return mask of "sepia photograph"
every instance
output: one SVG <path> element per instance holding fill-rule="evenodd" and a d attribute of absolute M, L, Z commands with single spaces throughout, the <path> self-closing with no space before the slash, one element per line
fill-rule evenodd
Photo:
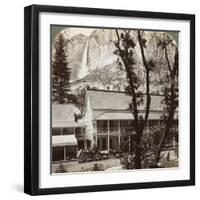
<path fill-rule="evenodd" d="M 146 169 L 179 168 L 179 100 L 179 49 L 178 45 L 179 31 L 173 31 L 113 28 L 83 27 L 75 27 L 64 25 L 50 25 L 51 39 L 50 43 L 51 49 L 51 97 L 51 173 L 100 172 Z"/>
<path fill-rule="evenodd" d="M 25 63 L 24 106 L 26 123 L 24 128 L 24 178 L 25 192 L 32 195 L 89 192 L 123 190 L 182 186 L 195 185 L 195 15 L 189 14 L 171 13 L 91 8 L 39 5 L 32 5 L 25 8 Z"/>

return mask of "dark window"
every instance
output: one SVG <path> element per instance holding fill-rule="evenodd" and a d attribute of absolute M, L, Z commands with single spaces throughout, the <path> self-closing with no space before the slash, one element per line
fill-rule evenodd
<path fill-rule="evenodd" d="M 127 127 L 132 128 L 134 125 L 134 120 L 124 120 L 120 122 L 121 127 Z"/>
<path fill-rule="evenodd" d="M 52 135 L 61 135 L 61 129 L 59 128 L 52 128 Z"/>
<path fill-rule="evenodd" d="M 149 127 L 153 127 L 158 126 L 158 120 L 148 120 L 148 125 Z"/>
<path fill-rule="evenodd" d="M 97 146 L 99 150 L 100 148 L 100 139 L 98 137 L 97 142 Z"/>
<path fill-rule="evenodd" d="M 100 132 L 107 132 L 108 123 L 107 120 L 98 120 L 97 123 L 97 131 Z"/>
<path fill-rule="evenodd" d="M 109 141 L 110 141 L 110 147 L 112 150 L 113 146 L 113 141 L 111 137 Z"/>
<path fill-rule="evenodd" d="M 107 146 L 106 143 L 106 138 L 102 138 L 102 149 L 105 150 Z"/>
<path fill-rule="evenodd" d="M 110 132 L 117 132 L 118 130 L 118 121 L 112 120 L 110 122 Z"/>
<path fill-rule="evenodd" d="M 64 147 L 53 147 L 52 158 L 53 161 L 59 161 L 64 160 Z"/>
<path fill-rule="evenodd" d="M 63 135 L 70 135 L 74 134 L 74 128 L 63 128 Z"/>
<path fill-rule="evenodd" d="M 134 120 L 122 120 L 124 121 L 120 121 L 120 129 L 121 133 L 126 133 L 126 134 L 130 133 L 134 131 Z"/>
<path fill-rule="evenodd" d="M 128 126 L 128 122 L 125 120 L 124 120 L 120 122 L 121 127 L 127 127 Z"/>
<path fill-rule="evenodd" d="M 75 131 L 76 134 L 81 134 L 81 128 L 76 128 Z"/>
<path fill-rule="evenodd" d="M 76 158 L 76 155 L 77 151 L 76 146 L 69 146 L 65 147 L 66 149 L 66 160 L 69 160 L 73 158 Z"/>

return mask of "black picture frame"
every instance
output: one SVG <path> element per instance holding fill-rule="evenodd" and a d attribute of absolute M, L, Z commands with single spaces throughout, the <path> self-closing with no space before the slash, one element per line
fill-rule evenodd
<path fill-rule="evenodd" d="M 38 195 L 55 194 L 66 193 L 89 192 L 135 189 L 168 187 L 181 186 L 195 185 L 195 15 L 187 14 L 182 14 L 138 11 L 116 10 L 91 8 L 73 7 L 38 5 L 32 5 L 24 8 L 24 14 L 24 91 L 24 192 L 31 195 Z M 40 110 L 39 101 L 39 15 L 41 12 L 58 13 L 70 13 L 83 14 L 98 15 L 111 16 L 134 17 L 159 19 L 182 20 L 187 20 L 190 24 L 190 179 L 188 180 L 167 181 L 155 182 L 116 184 L 73 187 L 39 188 L 39 108 Z"/>

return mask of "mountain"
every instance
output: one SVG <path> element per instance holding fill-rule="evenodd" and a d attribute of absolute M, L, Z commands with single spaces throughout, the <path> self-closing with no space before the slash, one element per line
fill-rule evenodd
<path fill-rule="evenodd" d="M 69 66 L 72 69 L 71 80 L 75 81 L 76 80 L 84 78 L 87 75 L 92 71 L 105 66 L 113 63 L 117 61 L 117 56 L 113 54 L 114 48 L 114 34 L 113 32 L 109 30 L 98 29 L 94 31 L 93 31 L 91 35 L 89 37 L 82 34 L 79 34 L 72 37 L 71 38 L 67 43 L 67 54 L 68 58 Z M 65 38 L 70 35 L 68 32 L 63 32 L 66 36 Z"/>
<path fill-rule="evenodd" d="M 123 71 L 119 70 L 117 64 L 113 63 L 114 64 L 107 65 L 100 68 L 97 68 L 93 70 L 89 73 L 83 78 L 73 82 L 71 88 L 73 90 L 75 90 L 88 87 L 93 88 L 101 89 L 116 90 L 124 90 L 124 86 L 127 85 L 126 79 L 126 75 Z"/>
<path fill-rule="evenodd" d="M 68 62 L 71 69 L 71 87 L 74 91 L 87 86 L 94 87 L 100 89 L 125 90 L 123 89 L 127 83 L 126 72 L 119 67 L 117 60 L 119 60 L 118 56 L 113 53 L 115 51 L 115 47 L 114 43 L 117 39 L 115 29 L 97 29 L 92 32 L 89 36 L 83 33 L 72 35 L 70 31 L 70 28 L 66 28 L 62 33 L 66 39 L 67 44 L 66 53 Z M 158 40 L 162 38 L 163 34 L 162 32 L 150 32 L 145 31 L 142 37 L 146 39 L 145 55 L 148 61 L 153 58 L 156 63 L 157 67 L 154 69 L 154 73 L 150 74 L 151 78 L 151 91 L 156 93 L 161 92 L 160 81 L 161 77 L 166 73 L 166 63 L 163 50 L 158 46 Z M 144 91 L 145 87 L 144 83 L 145 77 L 144 69 L 142 61 L 141 54 L 137 37 L 137 31 L 132 31 L 131 35 L 136 45 L 133 52 L 136 60 L 136 72 L 141 79 L 141 85 L 140 90 Z M 172 63 L 173 60 L 173 56 L 168 57 Z"/>

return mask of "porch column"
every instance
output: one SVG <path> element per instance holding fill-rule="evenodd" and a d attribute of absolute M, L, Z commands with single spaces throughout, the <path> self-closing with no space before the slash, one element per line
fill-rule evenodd
<path fill-rule="evenodd" d="M 120 138 L 121 140 L 120 136 L 121 138 L 120 134 L 121 136 L 120 129 L 120 121 L 118 119 L 118 147 L 120 150 Z"/>
<path fill-rule="evenodd" d="M 87 140 L 85 138 L 84 143 L 84 149 L 87 149 Z"/>
<path fill-rule="evenodd" d="M 147 119 L 147 133 L 149 130 L 149 123 Z"/>
<path fill-rule="evenodd" d="M 97 135 L 96 133 L 95 140 L 95 146 L 97 147 L 98 144 L 97 143 L 98 138 Z"/>
<path fill-rule="evenodd" d="M 97 122 L 95 120 L 94 124 L 95 136 L 95 145 L 97 148 Z"/>
<path fill-rule="evenodd" d="M 128 139 L 128 148 L 129 146 L 128 150 L 129 148 L 129 154 L 131 150 L 131 144 L 130 146 L 131 141 L 130 137 L 131 137 L 129 134 Z"/>
<path fill-rule="evenodd" d="M 176 146 L 176 140 L 174 135 L 173 137 L 173 147 L 175 150 Z"/>
<path fill-rule="evenodd" d="M 66 146 L 64 146 L 64 159 L 66 162 Z"/>
<path fill-rule="evenodd" d="M 108 141 L 107 142 L 107 146 L 109 152 L 110 146 L 110 123 L 108 119 L 107 121 L 107 131 L 108 135 L 107 139 Z"/>
<path fill-rule="evenodd" d="M 173 140 L 173 147 L 175 150 L 176 146 L 176 135 L 175 137 L 176 131 L 176 127 L 174 127 L 174 131 Z"/>

